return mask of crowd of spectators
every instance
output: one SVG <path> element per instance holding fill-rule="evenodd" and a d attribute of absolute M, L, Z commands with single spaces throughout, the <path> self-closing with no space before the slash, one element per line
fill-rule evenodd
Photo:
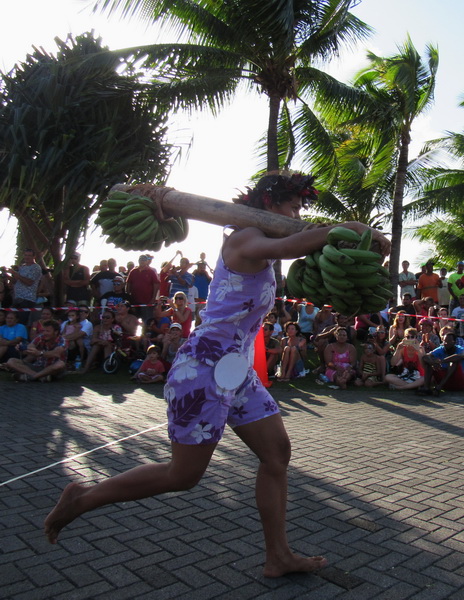
<path fill-rule="evenodd" d="M 201 322 L 201 311 L 207 299 L 212 270 L 203 255 L 193 264 L 178 251 L 171 260 L 161 264 L 159 273 L 152 266 L 152 256 L 140 254 L 137 267 L 132 262 L 118 268 L 115 259 L 102 260 L 92 270 L 81 264 L 79 254 L 73 254 L 62 273 L 65 296 L 64 306 L 53 308 L 53 274 L 36 263 L 33 250 L 26 249 L 20 266 L 3 270 L 0 289 L 0 368 L 11 371 L 19 381 L 48 381 L 72 370 L 85 374 L 93 368 L 99 368 L 117 348 L 122 349 L 132 362 L 135 380 L 143 384 L 163 381 L 180 346 L 193 328 Z M 318 383 L 344 388 L 350 385 L 371 387 L 387 383 L 392 389 L 418 389 L 422 393 L 438 393 L 444 389 L 464 390 L 464 262 L 459 262 L 455 273 L 448 275 L 445 268 L 434 274 L 431 261 L 422 265 L 420 273 L 413 274 L 404 260 L 399 278 L 401 303 L 395 306 L 391 303 L 382 311 L 355 317 L 334 313 L 330 305 L 316 306 L 308 299 L 277 299 L 274 308 L 265 318 L 263 325 L 268 375 L 284 381 L 307 376 L 310 370 Z"/>
<path fill-rule="evenodd" d="M 211 271 L 203 255 L 193 264 L 178 251 L 171 261 L 164 263 L 159 274 L 151 265 L 152 257 L 146 254 L 140 255 L 137 267 L 132 262 L 118 269 L 115 259 L 102 260 L 92 270 L 81 264 L 79 254 L 73 254 L 62 272 L 64 295 L 63 306 L 56 307 L 53 301 L 54 287 L 52 274 L 38 265 L 33 250 L 27 249 L 20 266 L 2 270 L 0 305 L 0 368 L 12 372 L 17 381 L 47 381 L 76 370 L 83 374 L 94 368 L 98 368 L 119 348 L 136 366 L 135 380 L 141 383 L 162 382 L 183 339 L 188 337 L 193 324 L 201 322 L 201 311 L 207 299 Z M 175 266 L 174 261 L 180 254 L 180 264 Z M 44 277 L 48 284 L 46 290 L 42 283 Z"/>

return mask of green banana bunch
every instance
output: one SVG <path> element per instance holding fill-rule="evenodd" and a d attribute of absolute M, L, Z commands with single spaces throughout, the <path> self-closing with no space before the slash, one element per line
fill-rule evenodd
<path fill-rule="evenodd" d="M 370 250 L 372 239 L 372 231 L 368 228 L 361 235 L 350 229 L 342 227 L 333 227 L 327 237 L 327 243 L 322 249 L 303 259 L 299 259 L 292 263 L 287 276 L 287 288 L 294 297 L 307 299 L 317 305 L 331 304 L 337 312 L 347 315 L 355 315 L 374 312 L 384 309 L 393 293 L 388 270 L 381 265 L 382 256 Z"/>
<path fill-rule="evenodd" d="M 101 226 L 103 233 L 108 236 L 107 242 L 112 243 L 126 250 L 143 250 L 159 251 L 163 245 L 168 246 L 173 243 L 179 243 L 185 240 L 188 234 L 188 221 L 182 217 L 171 217 L 160 223 L 155 217 L 153 201 L 146 197 L 122 191 L 113 191 L 103 203 L 96 220 L 96 224 Z"/>

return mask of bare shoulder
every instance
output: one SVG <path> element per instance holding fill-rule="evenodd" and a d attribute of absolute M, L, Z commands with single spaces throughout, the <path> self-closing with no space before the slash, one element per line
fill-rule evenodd
<path fill-rule="evenodd" d="M 226 239 L 223 245 L 222 254 L 225 264 L 231 269 L 240 272 L 247 272 L 252 273 L 257 272 L 265 268 L 267 262 L 265 258 L 261 256 L 257 259 L 257 247 L 261 241 L 267 240 L 266 236 L 260 229 L 253 227 L 249 227 L 244 229 L 235 231 Z"/>

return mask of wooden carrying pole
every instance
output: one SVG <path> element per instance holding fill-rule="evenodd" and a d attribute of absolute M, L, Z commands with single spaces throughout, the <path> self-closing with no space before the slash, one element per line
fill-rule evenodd
<path fill-rule="evenodd" d="M 285 237 L 316 226 L 306 222 L 273 213 L 269 211 L 251 208 L 243 205 L 231 203 L 203 196 L 182 192 L 169 188 L 158 187 L 153 185 L 133 186 L 118 184 L 111 189 L 136 193 L 154 198 L 158 197 L 162 213 L 167 217 L 183 217 L 221 226 L 232 225 L 242 228 L 249 227 L 257 227 L 270 237 Z"/>

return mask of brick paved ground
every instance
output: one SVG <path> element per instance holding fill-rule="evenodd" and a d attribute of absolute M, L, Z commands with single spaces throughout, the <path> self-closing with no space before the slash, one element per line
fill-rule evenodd
<path fill-rule="evenodd" d="M 294 447 L 289 479 L 289 535 L 293 548 L 302 553 L 327 555 L 331 565 L 317 576 L 294 575 L 270 581 L 261 576 L 263 540 L 254 504 L 253 482 L 256 460 L 229 431 L 218 449 L 207 475 L 193 491 L 104 508 L 85 516 L 62 533 L 60 545 L 50 546 L 41 534 L 43 520 L 67 481 L 78 479 L 97 480 L 148 460 L 164 460 L 169 452 L 165 426 L 0 486 L 0 598 L 7 600 L 155 599 L 204 600 L 211 598 L 246 599 L 440 600 L 464 598 L 464 502 L 463 455 L 464 399 L 458 393 L 445 399 L 427 401 L 395 392 L 335 392 L 328 396 L 282 386 L 273 391 L 280 404 Z M 143 391 L 134 392 L 132 387 L 97 386 L 86 388 L 73 384 L 2 384 L 0 435 L 0 483 L 165 422 L 164 402 Z"/>

